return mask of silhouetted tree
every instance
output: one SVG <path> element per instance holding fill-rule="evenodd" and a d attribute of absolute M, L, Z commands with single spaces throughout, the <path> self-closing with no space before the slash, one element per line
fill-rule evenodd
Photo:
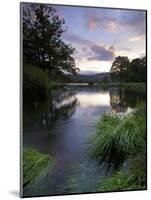
<path fill-rule="evenodd" d="M 110 69 L 111 75 L 111 79 L 114 80 L 121 81 L 119 82 L 127 81 L 128 79 L 130 64 L 130 62 L 128 58 L 129 57 L 119 56 L 117 57 L 116 57 L 111 67 L 111 71 Z"/>
<path fill-rule="evenodd" d="M 144 58 L 138 58 L 134 59 L 131 61 L 131 65 L 130 69 L 131 71 L 130 70 L 131 74 L 131 81 L 138 82 L 143 81 L 141 82 L 146 81 L 146 57 L 142 57 Z"/>
<path fill-rule="evenodd" d="M 49 77 L 51 76 L 51 72 L 54 71 L 58 72 L 62 72 L 62 70 L 66 70 L 71 73 L 76 73 L 78 69 L 75 66 L 75 61 L 73 57 L 72 57 L 76 50 L 70 45 L 65 44 L 61 37 L 63 32 L 67 30 L 64 26 L 65 22 L 64 19 L 59 19 L 56 13 L 55 9 L 48 5 L 40 4 L 27 4 L 27 6 L 24 6 L 23 13 L 23 60 L 24 64 L 34 64 L 34 66 L 38 66 L 45 70 L 49 70 Z"/>
<path fill-rule="evenodd" d="M 111 77 L 112 81 L 129 82 L 142 82 L 146 81 L 146 57 L 133 59 L 131 62 L 129 61 L 128 57 L 123 57 L 120 56 L 116 57 L 111 67 L 110 73 L 111 71 Z"/>

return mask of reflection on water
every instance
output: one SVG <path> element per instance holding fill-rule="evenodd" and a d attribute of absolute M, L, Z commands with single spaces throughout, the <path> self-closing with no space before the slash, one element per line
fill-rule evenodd
<path fill-rule="evenodd" d="M 94 89 L 86 88 L 79 89 L 79 88 L 75 90 L 70 89 L 62 91 L 58 90 L 59 91 L 52 91 L 51 98 L 50 98 L 45 102 L 40 103 L 36 102 L 32 104 L 28 104 L 24 105 L 24 117 L 23 115 L 24 121 L 24 128 L 37 127 L 42 126 L 46 126 L 51 124 L 51 122 L 60 120 L 60 119 L 64 120 L 68 120 L 71 116 L 75 114 L 76 108 L 78 106 L 83 107 L 81 108 L 87 107 L 108 106 L 112 107 L 112 112 L 125 112 L 129 107 L 134 108 L 139 100 L 145 100 L 145 94 L 142 92 L 137 91 L 133 91 L 133 92 L 127 89 L 117 88 L 113 88 L 105 91 L 93 88 Z"/>
<path fill-rule="evenodd" d="M 24 114 L 23 118 L 24 124 L 23 143 L 27 146 L 31 146 L 43 153 L 53 155 L 56 160 L 56 165 L 53 174 L 49 174 L 40 182 L 35 184 L 24 190 L 26 196 L 33 195 L 51 195 L 64 193 L 66 192 L 71 193 L 77 190 L 76 187 L 79 187 L 78 192 L 85 192 L 96 191 L 97 185 L 98 181 L 101 181 L 104 176 L 107 176 L 104 169 L 100 169 L 100 165 L 89 157 L 87 150 L 90 144 L 88 144 L 88 140 L 93 133 L 95 133 L 95 129 L 94 125 L 103 113 L 111 111 L 116 112 L 123 112 L 129 107 L 135 107 L 137 101 L 145 99 L 145 94 L 143 93 L 126 90 L 118 88 L 114 88 L 106 90 L 96 88 L 84 87 L 69 87 L 69 89 L 52 91 L 51 96 L 46 102 L 40 103 L 36 102 L 29 105 L 24 105 Z M 71 175 L 74 176 L 77 182 L 71 186 L 76 188 L 70 188 L 69 179 Z M 79 166 L 78 171 L 73 169 L 75 163 Z"/>
<path fill-rule="evenodd" d="M 52 92 L 51 97 L 45 102 L 40 103 L 36 102 L 35 102 L 32 104 L 30 104 L 24 105 L 24 128 L 44 126 L 51 124 L 51 122 L 56 121 L 62 118 L 64 120 L 66 120 L 74 114 L 76 108 L 77 102 L 78 104 L 77 99 L 75 95 L 75 92 L 68 90 L 70 91 L 62 91 Z"/>
<path fill-rule="evenodd" d="M 84 107 L 94 106 L 94 107 L 99 105 L 102 106 L 110 106 L 110 97 L 109 93 L 105 91 L 106 92 L 101 91 L 100 94 L 97 90 L 97 92 L 93 92 L 92 95 L 90 92 L 89 97 L 87 93 L 83 93 L 77 94 L 77 97 L 79 101 L 81 106 Z"/>
<path fill-rule="evenodd" d="M 145 97 L 145 92 L 141 91 L 136 91 L 134 90 L 132 91 L 128 89 L 120 88 L 114 88 L 110 89 L 110 103 L 112 108 L 112 112 L 116 113 L 119 112 L 124 112 L 129 108 L 135 108 L 136 104 L 140 101 L 145 100 L 146 96 Z"/>

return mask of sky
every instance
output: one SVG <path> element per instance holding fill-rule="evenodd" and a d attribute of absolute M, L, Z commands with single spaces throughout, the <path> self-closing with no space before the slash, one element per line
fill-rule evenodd
<path fill-rule="evenodd" d="M 127 56 L 131 60 L 135 58 L 142 57 L 146 54 L 145 49 L 146 51 L 146 20 L 145 11 L 135 10 L 128 10 L 96 8 L 83 7 L 63 6 L 53 6 L 60 18 L 64 18 L 67 31 L 63 33 L 63 38 L 65 42 L 72 45 L 76 50 L 74 56 L 76 64 L 76 67 L 80 68 L 80 74 L 92 74 L 104 72 L 108 72 L 116 56 Z"/>

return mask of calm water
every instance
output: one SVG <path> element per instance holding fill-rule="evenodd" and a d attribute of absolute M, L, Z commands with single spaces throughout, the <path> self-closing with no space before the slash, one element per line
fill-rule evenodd
<path fill-rule="evenodd" d="M 90 158 L 88 154 L 89 142 L 88 142 L 91 135 L 95 133 L 95 129 L 94 125 L 103 113 L 111 111 L 114 112 L 125 112 L 129 107 L 134 108 L 137 102 L 137 101 L 145 99 L 145 94 L 140 92 L 131 92 L 128 90 L 118 88 L 114 88 L 106 90 L 85 86 L 79 87 L 73 87 L 71 86 L 62 90 L 52 91 L 51 97 L 48 101 L 41 103 L 35 102 L 29 105 L 24 105 L 24 129 L 23 138 L 24 146 L 32 147 L 43 153 L 53 155 L 56 160 L 56 164 L 53 172 L 48 174 L 40 180 L 25 188 L 24 195 L 28 196 L 41 195 L 49 195 L 69 193 L 78 193 L 95 192 L 103 177 L 108 176 L 111 172 L 111 170 L 107 170 L 105 166 L 99 164 Z"/>

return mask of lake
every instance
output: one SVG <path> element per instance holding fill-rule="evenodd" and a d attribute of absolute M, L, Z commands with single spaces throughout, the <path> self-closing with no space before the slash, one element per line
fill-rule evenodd
<path fill-rule="evenodd" d="M 88 152 L 90 144 L 90 139 L 91 135 L 95 134 L 95 124 L 104 112 L 111 112 L 115 113 L 120 112 L 125 112 L 130 108 L 135 108 L 137 102 L 141 100 L 145 100 L 146 96 L 145 92 L 132 91 L 128 89 L 115 88 L 103 89 L 96 87 L 82 86 L 73 86 L 67 86 L 63 89 L 59 89 L 51 92 L 51 98 L 44 102 L 36 102 L 28 104 L 24 104 L 23 113 L 23 145 L 26 147 L 32 147 L 40 151 L 40 152 L 52 155 L 56 161 L 55 167 L 52 173 L 49 173 L 44 177 L 24 189 L 24 196 L 50 195 L 61 194 L 81 193 L 96 192 L 98 185 L 104 177 L 108 176 L 112 173 L 112 169 L 107 169 L 105 165 L 97 163 L 95 160 L 91 159 Z"/>

